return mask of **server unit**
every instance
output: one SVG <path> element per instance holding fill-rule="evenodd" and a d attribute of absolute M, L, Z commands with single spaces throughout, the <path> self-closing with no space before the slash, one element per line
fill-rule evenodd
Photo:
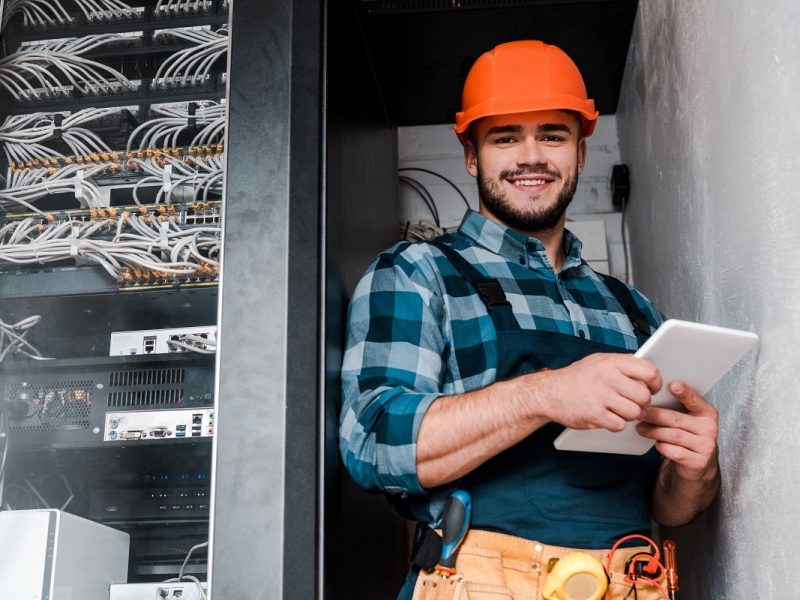
<path fill-rule="evenodd" d="M 35 600 L 78 598 L 85 600 L 107 600 L 109 585 L 126 580 L 129 542 L 128 535 L 106 526 L 100 525 L 59 510 L 23 510 L 0 512 L 0 580 L 5 597 Z"/>

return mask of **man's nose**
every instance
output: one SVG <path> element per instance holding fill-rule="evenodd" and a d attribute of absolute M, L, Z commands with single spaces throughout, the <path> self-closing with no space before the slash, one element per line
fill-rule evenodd
<path fill-rule="evenodd" d="M 533 136 L 525 138 L 520 146 L 520 151 L 517 157 L 517 162 L 520 166 L 539 165 L 545 165 L 547 161 L 542 147 L 536 139 Z"/>

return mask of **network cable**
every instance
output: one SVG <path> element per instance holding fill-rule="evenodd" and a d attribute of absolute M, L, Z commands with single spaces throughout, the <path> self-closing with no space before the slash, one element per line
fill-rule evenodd
<path fill-rule="evenodd" d="M 190 575 L 185 575 L 185 570 L 192 555 L 195 551 L 208 546 L 210 542 L 203 542 L 205 543 L 198 544 L 192 547 L 185 558 L 177 577 L 166 580 L 162 583 L 181 582 L 187 580 L 194 582 L 196 585 L 201 599 L 206 600 L 207 598 L 205 591 L 202 586 L 201 582 L 195 577 Z"/>
<path fill-rule="evenodd" d="M 416 167 L 406 167 L 398 169 L 399 172 L 412 171 L 417 171 L 426 173 L 435 176 L 449 184 L 457 193 L 461 198 L 465 204 L 468 209 L 471 208 L 469 203 L 466 197 L 456 185 L 448 178 L 434 171 L 428 169 Z"/>

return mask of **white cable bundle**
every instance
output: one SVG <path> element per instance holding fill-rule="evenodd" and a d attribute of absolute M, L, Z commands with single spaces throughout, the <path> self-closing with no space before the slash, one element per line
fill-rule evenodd
<path fill-rule="evenodd" d="M 68 94 L 73 87 L 85 95 L 97 95 L 122 91 L 136 91 L 136 86 L 123 75 L 114 69 L 103 64 L 66 52 L 32 50 L 20 50 L 0 60 L 0 82 L 17 101 L 37 99 Z"/>
<path fill-rule="evenodd" d="M 21 206 L 28 210 L 44 215 L 42 211 L 34 206 L 35 202 L 48 195 L 68 193 L 74 194 L 80 205 L 87 208 L 102 208 L 105 204 L 103 197 L 98 187 L 90 178 L 97 172 L 105 169 L 105 165 L 95 165 L 89 169 L 85 170 L 76 165 L 71 165 L 57 171 L 54 175 L 29 184 L 0 190 L 0 206 L 8 213 L 10 208 L 17 208 Z"/>
<path fill-rule="evenodd" d="M 73 0 L 89 22 L 98 21 L 109 20 L 130 19 L 135 17 L 138 13 L 130 6 L 118 0 Z"/>
<path fill-rule="evenodd" d="M 7 0 L 2 17 L 1 31 L 15 14 L 21 13 L 23 17 L 23 27 L 63 27 L 69 25 L 73 20 L 58 0 Z"/>
<path fill-rule="evenodd" d="M 147 175 L 139 180 L 133 190 L 133 200 L 140 205 L 139 193 L 140 187 L 161 185 L 154 203 L 171 202 L 170 192 L 180 187 L 191 187 L 193 200 L 207 202 L 210 194 L 221 195 L 224 173 L 224 164 L 220 150 L 224 138 L 225 118 L 225 108 L 223 104 L 210 101 L 193 103 L 195 107 L 194 115 L 190 112 L 189 103 L 180 103 L 152 106 L 153 112 L 162 116 L 149 120 L 138 127 L 130 134 L 126 151 L 157 149 L 165 151 L 176 148 L 179 136 L 190 126 L 190 118 L 199 130 L 190 143 L 188 153 L 182 157 L 167 153 L 147 159 L 136 157 L 129 159 L 129 163 Z M 143 131 L 144 133 L 137 146 L 133 142 Z M 168 188 L 163 184 L 168 181 Z"/>
<path fill-rule="evenodd" d="M 9 324 L 0 319 L 0 363 L 10 354 L 21 354 L 37 360 L 48 360 L 47 357 L 42 356 L 41 352 L 25 339 L 30 329 L 38 324 L 42 318 L 40 315 L 32 315 L 13 324 Z"/>
<path fill-rule="evenodd" d="M 133 199 L 137 204 L 141 204 L 139 197 L 140 187 L 158 185 L 160 188 L 155 199 L 155 204 L 166 203 L 172 203 L 171 192 L 180 187 L 191 187 L 193 201 L 207 202 L 210 193 L 221 195 L 224 173 L 224 167 L 221 156 L 217 154 L 200 157 L 186 155 L 185 162 L 178 158 L 171 156 L 164 156 L 159 159 L 159 163 L 142 159 L 132 158 L 129 162 L 137 166 L 148 175 L 139 180 L 133 189 Z M 163 184 L 168 180 L 168 188 Z"/>
<path fill-rule="evenodd" d="M 169 279 L 173 277 L 214 276 L 219 270 L 220 227 L 211 225 L 182 229 L 170 217 L 159 218 L 151 214 L 139 215 L 124 211 L 118 220 L 110 217 L 87 221 L 69 221 L 45 224 L 38 219 L 29 218 L 7 224 L 0 229 L 0 264 L 13 265 L 45 264 L 76 257 L 81 257 L 99 265 L 110 275 L 121 282 L 146 281 L 153 279 Z M 112 239 L 99 239 L 100 235 L 113 235 Z M 122 232 L 126 225 L 131 230 Z"/>
<path fill-rule="evenodd" d="M 184 87 L 195 86 L 205 83 L 209 77 L 211 67 L 216 60 L 227 52 L 228 44 L 227 29 L 221 28 L 214 33 L 207 41 L 200 42 L 195 46 L 178 51 L 164 60 L 153 79 L 153 87 L 164 89 L 175 87 Z M 176 31 L 169 31 L 165 30 L 154 34 L 154 41 L 161 35 L 176 35 Z"/>
<path fill-rule="evenodd" d="M 141 132 L 146 132 L 138 145 L 138 149 L 157 148 L 163 149 L 176 147 L 179 135 L 189 127 L 189 119 L 193 117 L 195 122 L 195 126 L 203 129 L 194 141 L 189 146 L 220 143 L 224 134 L 225 114 L 225 106 L 208 100 L 207 102 L 195 102 L 196 112 L 192 116 L 189 111 L 189 103 L 182 103 L 166 105 L 155 105 L 151 107 L 153 112 L 162 116 L 148 120 L 135 129 L 130 135 L 127 146 L 127 151 L 134 149 L 134 141 Z M 208 132 L 209 127 L 213 128 L 213 132 Z"/>
<path fill-rule="evenodd" d="M 141 39 L 141 32 L 134 35 L 128 34 L 113 33 L 66 38 L 48 39 L 30 42 L 21 48 L 22 52 L 35 50 L 45 52 L 56 52 L 73 54 L 78 55 L 84 54 L 101 47 L 111 45 L 130 44 Z"/>
<path fill-rule="evenodd" d="M 3 147 L 9 167 L 6 178 L 7 188 L 32 185 L 52 178 L 56 172 L 56 159 L 66 160 L 64 154 L 39 143 L 51 139 L 58 134 L 74 155 L 83 157 L 104 154 L 108 156 L 113 151 L 101 138 L 91 131 L 77 125 L 114 113 L 118 109 L 96 109 L 92 108 L 79 111 L 63 119 L 60 128 L 57 128 L 52 115 L 39 114 L 8 117 L 0 128 L 0 142 L 5 142 Z M 25 171 L 13 168 L 24 166 L 28 167 Z M 64 177 L 64 173 L 59 171 L 58 178 Z"/>
<path fill-rule="evenodd" d="M 53 137 L 56 132 L 56 126 L 54 120 L 55 113 L 39 113 L 8 116 L 0 127 L 0 142 L 14 142 L 19 143 L 42 142 Z M 113 115 L 119 114 L 120 108 L 85 108 L 72 113 L 60 112 L 63 119 L 60 128 L 62 132 L 67 131 L 74 127 Z"/>
<path fill-rule="evenodd" d="M 401 222 L 399 227 L 401 238 L 410 241 L 422 241 L 433 238 L 446 233 L 446 229 L 437 226 L 429 221 L 423 220 L 416 222 Z"/>

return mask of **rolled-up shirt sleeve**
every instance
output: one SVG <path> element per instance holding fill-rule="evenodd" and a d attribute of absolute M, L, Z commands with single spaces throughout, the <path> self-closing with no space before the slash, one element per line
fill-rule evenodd
<path fill-rule="evenodd" d="M 345 465 L 356 483 L 367 489 L 399 494 L 419 494 L 425 491 L 419 484 L 416 466 L 416 444 L 421 422 L 430 404 L 440 396 L 445 364 L 443 357 L 447 344 L 441 328 L 442 301 L 430 274 L 426 275 L 413 255 L 421 251 L 418 246 L 401 243 L 381 255 L 372 263 L 356 288 L 349 307 L 347 339 L 342 368 L 343 405 L 340 420 L 340 449 Z"/>

